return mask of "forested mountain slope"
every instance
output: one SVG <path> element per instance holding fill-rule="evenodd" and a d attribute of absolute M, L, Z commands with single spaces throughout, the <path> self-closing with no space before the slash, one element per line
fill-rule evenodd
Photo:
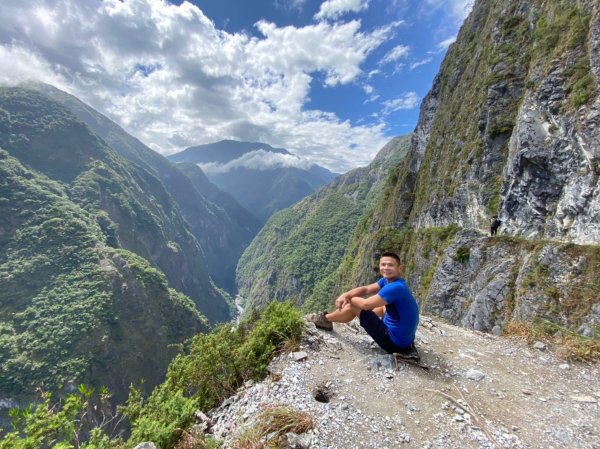
<path fill-rule="evenodd" d="M 34 90 L 3 87 L 0 91 L 0 395 L 5 405 L 16 399 L 30 400 L 36 386 L 52 391 L 62 385 L 70 389 L 82 381 L 97 387 L 106 385 L 119 401 L 126 397 L 129 384 L 145 379 L 148 390 L 162 379 L 168 364 L 176 351 L 171 346 L 208 327 L 200 309 L 211 321 L 228 320 L 231 309 L 224 295 L 212 284 L 201 249 L 176 205 L 155 176 L 140 167 L 122 159 L 68 110 L 50 98 Z"/>
<path fill-rule="evenodd" d="M 229 195 L 219 189 L 207 179 L 205 183 L 189 179 L 171 162 L 142 143 L 106 117 L 74 97 L 49 85 L 40 83 L 29 83 L 31 87 L 44 93 L 63 104 L 122 157 L 140 166 L 158 178 L 177 205 L 186 221 L 190 224 L 190 230 L 200 244 L 207 262 L 210 275 L 217 285 L 232 293 L 235 289 L 235 268 L 240 255 L 260 228 L 258 221 Z M 198 178 L 206 177 L 198 167 L 193 173 Z"/>
<path fill-rule="evenodd" d="M 90 212 L 98 216 L 109 245 L 125 248 L 141 256 L 165 273 L 171 287 L 189 295 L 210 320 L 227 320 L 230 311 L 221 293 L 213 286 L 200 245 L 191 233 L 180 211 L 158 178 L 140 167 L 123 160 L 65 107 L 37 91 L 20 88 L 3 88 L 0 92 L 0 106 L 2 110 L 0 121 L 0 145 L 22 163 L 65 185 L 72 200 Z"/>
<path fill-rule="evenodd" d="M 36 386 L 50 391 L 58 387 L 73 388 L 80 382 L 96 386 L 106 385 L 119 401 L 126 397 L 129 383 L 145 380 L 149 389 L 158 383 L 175 351 L 167 347 L 207 327 L 190 298 L 168 287 L 165 276 L 140 257 L 126 250 L 111 248 L 107 243 L 111 238 L 102 227 L 109 217 L 100 211 L 89 211 L 70 200 L 67 186 L 25 167 L 4 150 L 0 150 L 0 398 L 9 403 L 32 400 Z"/>
<path fill-rule="evenodd" d="M 410 142 L 410 135 L 394 139 L 381 150 L 375 160 L 367 167 L 359 168 L 340 176 L 326 186 L 287 209 L 276 213 L 268 222 L 245 252 L 239 262 L 237 278 L 240 295 L 247 300 L 248 306 L 263 305 L 272 300 L 292 299 L 299 305 L 305 304 L 308 308 L 318 306 L 326 307 L 331 299 L 336 286 L 333 274 L 342 259 L 353 234 L 356 230 L 362 216 L 372 209 L 381 193 L 384 182 L 391 168 L 397 165 L 407 153 Z"/>

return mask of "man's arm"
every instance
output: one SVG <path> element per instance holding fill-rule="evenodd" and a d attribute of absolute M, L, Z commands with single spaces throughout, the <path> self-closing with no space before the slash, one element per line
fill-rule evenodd
<path fill-rule="evenodd" d="M 347 303 L 349 302 L 350 298 L 357 297 L 363 297 L 369 295 L 373 295 L 379 292 L 380 288 L 377 283 L 369 284 L 369 285 L 357 287 L 344 293 L 337 298 L 335 303 L 337 308 L 340 309 Z"/>
<path fill-rule="evenodd" d="M 387 304 L 383 298 L 377 294 L 371 296 L 367 298 L 359 298 L 353 297 L 349 302 L 353 308 L 355 307 L 361 310 L 372 310 L 379 307 L 386 306 Z"/>

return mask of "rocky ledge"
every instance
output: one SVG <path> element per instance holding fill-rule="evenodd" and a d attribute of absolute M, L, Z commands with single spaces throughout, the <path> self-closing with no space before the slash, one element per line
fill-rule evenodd
<path fill-rule="evenodd" d="M 208 416 L 198 413 L 199 422 L 227 447 L 236 447 L 238 437 L 256 426 L 256 420 L 261 411 L 276 404 L 287 405 L 312 417 L 315 426 L 303 435 L 287 434 L 287 447 L 328 449 L 417 447 L 425 449 L 460 448 L 600 448 L 600 374 L 598 366 L 571 364 L 557 358 L 546 344 L 537 341 L 532 347 L 519 340 L 493 336 L 452 326 L 424 317 L 417 333 L 417 345 L 428 370 L 412 365 L 395 365 L 391 357 L 379 350 L 356 324 L 336 325 L 332 333 L 318 330 L 311 324 L 297 352 L 282 354 L 271 363 L 269 377 L 260 383 L 249 382 Z"/>

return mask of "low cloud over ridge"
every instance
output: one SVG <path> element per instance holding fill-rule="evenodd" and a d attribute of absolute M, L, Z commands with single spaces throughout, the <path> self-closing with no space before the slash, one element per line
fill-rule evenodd
<path fill-rule="evenodd" d="M 258 149 L 244 154 L 239 158 L 230 161 L 224 164 L 218 163 L 205 163 L 197 164 L 204 172 L 210 175 L 226 173 L 233 170 L 243 168 L 264 171 L 279 168 L 290 168 L 294 167 L 306 170 L 310 169 L 314 164 L 295 155 L 270 152 L 262 149 Z"/>

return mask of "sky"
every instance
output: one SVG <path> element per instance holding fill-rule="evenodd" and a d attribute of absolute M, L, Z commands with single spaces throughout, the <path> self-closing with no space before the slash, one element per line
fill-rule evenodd
<path fill-rule="evenodd" d="M 228 139 L 261 142 L 290 150 L 299 164 L 316 163 L 338 173 L 369 164 L 389 139 L 413 131 L 417 123 L 420 103 L 430 88 L 444 55 L 472 6 L 471 0 L 196 0 L 0 0 L 0 83 L 11 85 L 30 78 L 46 82 L 72 94 L 118 123 L 127 131 L 161 154 L 173 154 L 190 146 Z"/>

